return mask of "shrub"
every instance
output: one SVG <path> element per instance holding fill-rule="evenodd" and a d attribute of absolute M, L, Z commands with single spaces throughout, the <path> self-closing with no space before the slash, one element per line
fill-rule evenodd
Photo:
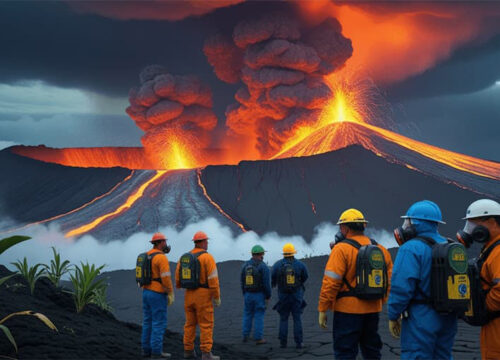
<path fill-rule="evenodd" d="M 74 298 L 77 313 L 82 311 L 86 305 L 94 301 L 98 292 L 106 288 L 106 284 L 103 279 L 96 279 L 105 265 L 96 268 L 94 264 L 90 265 L 88 263 L 84 264 L 82 261 L 81 267 L 75 266 L 74 273 L 70 275 L 70 277 L 73 287 L 72 293 Z"/>
<path fill-rule="evenodd" d="M 102 309 L 110 312 L 113 310 L 107 300 L 106 289 L 107 291 L 107 284 L 103 287 L 98 289 L 94 292 L 94 296 L 91 302 L 96 305 Z"/>
<path fill-rule="evenodd" d="M 7 320 L 12 317 L 17 316 L 21 316 L 26 315 L 35 317 L 42 321 L 46 326 L 53 330 L 57 332 L 58 331 L 55 325 L 44 315 L 40 313 L 36 313 L 28 310 L 29 311 L 23 311 L 9 314 L 0 321 L 0 328 L 14 347 L 17 353 L 18 350 L 17 345 L 8 327 L 2 324 Z"/>
<path fill-rule="evenodd" d="M 69 260 L 64 260 L 66 261 L 61 262 L 60 254 L 56 251 L 55 247 L 51 247 L 53 254 L 53 258 L 50 262 L 50 266 L 45 264 L 43 266 L 45 270 L 46 275 L 51 282 L 57 287 L 59 287 L 59 283 L 62 276 L 67 273 L 71 271 L 72 267 L 70 264 Z"/>
<path fill-rule="evenodd" d="M 11 264 L 17 268 L 17 273 L 24 277 L 30 288 L 31 295 L 33 295 L 35 286 L 37 280 L 44 275 L 44 269 L 42 264 L 36 264 L 32 266 L 29 266 L 26 257 L 24 257 L 23 262 L 19 260 Z"/>

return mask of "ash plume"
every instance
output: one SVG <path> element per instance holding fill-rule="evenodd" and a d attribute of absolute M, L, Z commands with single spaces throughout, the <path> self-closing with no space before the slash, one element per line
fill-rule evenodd
<path fill-rule="evenodd" d="M 232 41 L 220 34 L 210 38 L 205 43 L 204 52 L 215 73 L 221 80 L 232 83 L 240 79 L 244 86 L 238 90 L 235 96 L 237 103 L 229 106 L 226 111 L 227 123 L 230 133 L 242 136 L 253 136 L 254 144 L 262 157 L 268 157 L 277 152 L 284 141 L 300 125 L 317 119 L 321 110 L 333 94 L 323 77 L 341 68 L 352 53 L 351 41 L 342 35 L 342 28 L 336 19 L 330 18 L 315 26 L 304 26 L 294 17 L 279 13 L 265 14 L 259 18 L 243 20 L 236 25 L 233 31 Z"/>
<path fill-rule="evenodd" d="M 172 150 L 173 143 L 180 142 L 184 145 L 188 144 L 192 156 L 194 151 L 198 151 L 207 146 L 210 140 L 209 133 L 217 124 L 217 119 L 212 109 L 212 94 L 210 88 L 193 75 L 181 76 L 168 73 L 166 69 L 160 65 L 151 65 L 142 70 L 139 76 L 141 86 L 132 88 L 129 93 L 130 106 L 125 111 L 145 133 L 141 140 L 148 155 L 155 164 L 168 167 L 168 152 Z"/>

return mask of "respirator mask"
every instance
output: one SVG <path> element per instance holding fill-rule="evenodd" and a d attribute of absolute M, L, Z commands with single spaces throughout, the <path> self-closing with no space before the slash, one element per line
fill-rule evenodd
<path fill-rule="evenodd" d="M 467 220 L 463 230 L 459 230 L 456 235 L 458 241 L 463 244 L 467 248 L 471 246 L 473 242 L 483 243 L 487 241 L 490 237 L 489 229 L 484 226 L 477 224 L 468 220 Z"/>
<path fill-rule="evenodd" d="M 400 247 L 403 244 L 407 241 L 417 236 L 416 230 L 412 224 L 411 219 L 407 218 L 403 221 L 403 225 L 395 229 L 394 230 L 394 237 Z"/>

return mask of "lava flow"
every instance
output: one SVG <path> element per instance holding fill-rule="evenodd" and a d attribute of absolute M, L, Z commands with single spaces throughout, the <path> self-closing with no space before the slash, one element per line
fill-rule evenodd
<path fill-rule="evenodd" d="M 118 215 L 132 206 L 136 201 L 142 197 L 146 188 L 166 173 L 167 172 L 163 170 L 158 170 L 152 178 L 145 182 L 132 194 L 128 197 L 126 201 L 115 210 L 114 211 L 101 216 L 95 219 L 91 222 L 70 231 L 65 234 L 66 237 L 72 237 L 80 235 L 88 232 L 95 228 L 100 224 L 105 221 L 113 217 Z"/>

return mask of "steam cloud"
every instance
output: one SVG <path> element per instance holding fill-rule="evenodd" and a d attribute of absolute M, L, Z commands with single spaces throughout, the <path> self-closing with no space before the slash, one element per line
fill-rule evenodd
<path fill-rule="evenodd" d="M 217 119 L 212 109 L 212 94 L 210 88 L 204 84 L 194 75 L 182 76 L 169 74 L 165 68 L 159 65 L 152 65 L 145 68 L 139 75 L 140 87 L 130 89 L 129 98 L 130 105 L 126 110 L 129 115 L 146 134 L 142 137 L 142 142 L 148 155 L 153 162 L 161 166 L 168 167 L 169 155 L 175 142 L 195 144 L 191 150 L 196 149 L 200 150 L 208 145 L 210 140 L 208 132 L 216 126 Z M 197 160 L 202 156 L 198 153 Z"/>
<path fill-rule="evenodd" d="M 196 231 L 201 230 L 206 232 L 210 236 L 209 251 L 218 262 L 232 260 L 245 260 L 249 258 L 252 246 L 259 243 L 267 250 L 265 257 L 266 262 L 271 265 L 281 257 L 282 247 L 286 242 L 292 242 L 297 250 L 297 257 L 328 255 L 330 251 L 329 244 L 338 230 L 337 226 L 327 223 L 318 226 L 315 230 L 315 235 L 310 245 L 300 236 L 281 237 L 275 233 L 270 233 L 260 236 L 253 232 L 248 232 L 234 236 L 229 228 L 219 224 L 214 218 L 189 225 L 179 232 L 170 227 L 160 229 L 167 237 L 172 250 L 168 256 L 169 260 L 176 261 L 184 253 L 192 248 L 191 238 Z M 2 256 L 0 263 L 12 269 L 10 262 L 27 257 L 29 264 L 40 263 L 49 263 L 52 257 L 51 246 L 61 253 L 63 259 L 67 259 L 74 264 L 87 261 L 99 265 L 106 264 L 105 271 L 124 269 L 132 269 L 135 265 L 136 256 L 140 253 L 149 250 L 151 246 L 149 240 L 152 234 L 138 233 L 123 241 L 113 241 L 106 243 L 101 243 L 89 235 L 84 236 L 75 242 L 68 239 L 54 226 L 37 225 L 22 233 L 34 238 L 12 247 Z M 393 236 L 385 230 L 368 229 L 367 234 L 388 248 L 397 246 Z"/>
<path fill-rule="evenodd" d="M 238 78 L 246 85 L 239 89 L 235 96 L 237 103 L 229 106 L 226 112 L 227 117 L 226 124 L 232 132 L 245 136 L 253 135 L 257 138 L 256 145 L 262 157 L 272 156 L 298 126 L 316 120 L 325 104 L 334 95 L 322 77 L 339 69 L 352 54 L 351 41 L 341 34 L 342 28 L 336 19 L 330 18 L 315 27 L 302 29 L 298 21 L 284 14 L 268 14 L 259 18 L 241 21 L 234 29 L 232 40 L 220 34 L 210 38 L 205 43 L 204 52 L 216 75 L 223 81 L 234 83 Z"/>

